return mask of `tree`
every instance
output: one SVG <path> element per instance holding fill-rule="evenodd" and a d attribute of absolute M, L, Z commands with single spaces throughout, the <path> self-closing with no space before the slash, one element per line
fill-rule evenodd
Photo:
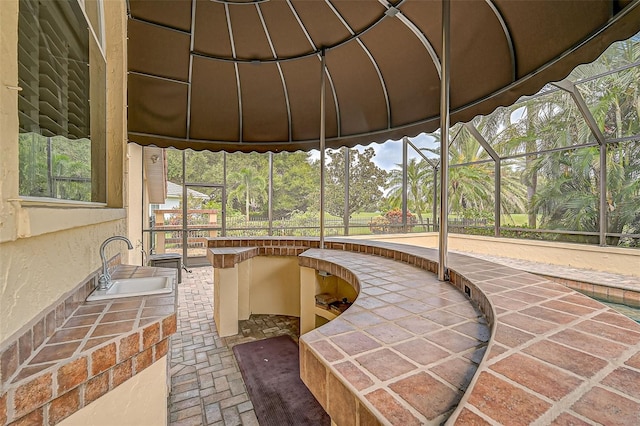
<path fill-rule="evenodd" d="M 529 227 L 536 227 L 538 216 L 543 227 L 596 232 L 599 226 L 598 198 L 599 190 L 599 169 L 598 148 L 586 148 L 541 154 L 535 152 L 596 142 L 595 138 L 571 97 L 565 91 L 546 87 L 545 93 L 530 97 L 510 107 L 500 109 L 494 114 L 500 123 L 495 134 L 496 148 L 502 155 L 528 153 L 522 166 L 522 181 L 527 188 Z M 640 134 L 638 122 L 640 103 L 638 82 L 640 78 L 640 45 L 638 37 L 614 44 L 595 62 L 577 67 L 567 79 L 575 81 L 579 92 L 585 100 L 605 139 L 632 137 Z M 633 163 L 638 145 L 637 140 L 607 146 L 607 195 L 609 232 L 620 233 L 625 229 L 635 229 L 632 218 L 639 209 L 637 188 L 633 185 L 637 180 L 637 170 Z"/>
<path fill-rule="evenodd" d="M 186 182 L 195 183 L 195 182 L 204 183 L 222 184 L 224 179 L 223 172 L 223 152 L 218 152 L 202 151 L 166 149 L 165 151 L 167 159 L 167 179 L 172 182 L 182 184 L 182 158 L 184 152 L 186 174 L 185 179 Z"/>
<path fill-rule="evenodd" d="M 312 164 L 309 153 L 301 152 L 289 153 L 284 152 L 273 155 L 273 208 L 274 217 L 283 217 L 293 212 L 306 212 L 313 206 L 317 206 L 317 201 L 319 197 L 319 171 L 318 164 Z"/>
<path fill-rule="evenodd" d="M 230 217 L 240 210 L 244 211 L 246 217 L 246 201 L 243 195 L 240 200 L 233 197 L 234 184 L 233 177 L 243 170 L 253 170 L 252 174 L 260 177 L 265 183 L 265 190 L 269 177 L 268 154 L 248 153 L 239 153 L 225 154 L 221 152 L 216 152 L 185 150 L 184 155 L 186 166 L 186 181 L 192 183 L 209 183 L 222 185 L 224 181 L 224 160 L 226 156 L 227 182 L 228 192 L 227 213 Z M 319 173 L 316 166 L 311 163 L 309 153 L 301 152 L 290 153 L 282 152 L 273 155 L 274 174 L 273 179 L 273 199 L 272 207 L 275 216 L 283 216 L 293 211 L 306 211 L 317 199 Z M 166 153 L 167 159 L 167 179 L 182 185 L 182 165 L 183 151 L 168 149 Z M 262 215 L 267 215 L 268 203 L 262 203 L 256 207 L 260 207 Z M 258 200 L 266 200 L 266 196 Z"/>
<path fill-rule="evenodd" d="M 457 135 L 449 146 L 450 163 L 449 174 L 449 211 L 461 217 L 472 218 L 491 218 L 495 202 L 494 185 L 495 177 L 494 164 L 489 155 L 481 146 L 471 133 L 461 126 L 455 126 L 451 133 Z M 501 200 L 501 208 L 504 213 L 510 213 L 524 211 L 524 188 L 516 174 L 507 165 L 501 169 L 501 183 L 502 187 Z M 490 123 L 490 120 L 483 117 L 474 124 L 482 132 L 486 123 Z M 439 155 L 439 148 L 427 150 Z"/>
<path fill-rule="evenodd" d="M 375 165 L 372 160 L 375 155 L 374 149 L 370 147 L 361 152 L 356 149 L 349 149 L 349 197 L 347 209 L 348 213 L 345 218 L 344 200 L 345 188 L 345 150 L 328 150 L 329 161 L 326 167 L 326 180 L 325 184 L 326 194 L 326 209 L 329 213 L 342 218 L 346 224 L 353 213 L 365 210 L 378 210 L 382 198 L 384 185 L 387 177 L 387 172 Z"/>
<path fill-rule="evenodd" d="M 542 214 L 542 228 L 554 229 L 597 232 L 599 228 L 599 196 L 600 176 L 599 147 L 590 147 L 556 153 L 541 158 L 546 164 L 541 169 L 544 175 L 540 188 L 534 198 L 534 204 Z M 612 148 L 607 156 L 607 208 L 608 222 L 607 231 L 611 233 L 637 233 L 640 227 L 640 144 L 632 142 Z M 598 238 L 594 236 L 579 236 L 561 237 L 572 241 L 598 243 Z M 617 245 L 619 241 L 619 237 L 609 237 L 607 243 Z"/>
<path fill-rule="evenodd" d="M 606 145 L 607 177 L 606 200 L 607 208 L 607 231 L 611 233 L 636 233 L 640 231 L 640 162 L 640 143 L 637 138 L 640 133 L 640 68 L 636 65 L 640 59 L 640 41 L 632 39 L 612 45 L 595 63 L 580 66 L 572 74 L 572 78 L 586 79 L 585 83 L 578 81 L 578 88 L 603 134 L 606 139 L 631 139 Z M 544 226 L 553 229 L 566 229 L 580 231 L 598 232 L 599 227 L 600 167 L 599 152 L 602 147 L 591 147 L 547 155 L 536 167 L 540 172 L 542 181 L 535 199 L 535 205 L 542 210 Z M 571 240 L 597 242 L 597 238 L 578 236 Z M 607 244 L 619 244 L 619 237 L 608 237 Z M 583 134 L 590 132 L 585 123 L 579 120 Z M 602 74 L 616 67 L 620 68 L 619 72 Z"/>
<path fill-rule="evenodd" d="M 430 206 L 433 201 L 433 179 L 434 175 L 433 168 L 427 162 L 422 159 L 411 158 L 407 165 L 407 183 L 408 209 L 416 214 L 420 223 L 424 223 L 422 213 L 428 211 Z M 402 164 L 396 164 L 397 168 L 390 171 L 387 183 L 388 193 L 387 197 L 391 207 L 400 207 L 402 201 L 403 177 Z"/>
<path fill-rule="evenodd" d="M 234 198 L 239 201 L 244 197 L 246 221 L 248 223 L 250 219 L 250 206 L 257 201 L 261 201 L 265 200 L 266 192 L 266 184 L 264 179 L 256 173 L 255 169 L 249 168 L 244 168 L 236 172 L 231 173 L 228 178 L 234 189 L 229 193 L 229 198 L 233 199 Z"/>
<path fill-rule="evenodd" d="M 46 137 L 35 133 L 20 133 L 19 138 L 19 194 L 24 195 L 60 198 L 81 201 L 91 201 L 91 143 L 89 139 L 69 139 L 63 136 Z"/>

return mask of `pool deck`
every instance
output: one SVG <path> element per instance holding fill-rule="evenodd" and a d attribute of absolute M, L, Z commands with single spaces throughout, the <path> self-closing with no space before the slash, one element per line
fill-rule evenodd
<path fill-rule="evenodd" d="M 639 424 L 640 418 L 640 325 L 599 303 L 556 283 L 582 289 L 581 282 L 615 289 L 617 283 L 624 283 L 623 289 L 638 284 L 637 278 L 521 261 L 475 257 L 452 254 L 452 267 L 486 294 L 497 314 L 495 331 L 485 358 L 467 394 L 452 418 L 454 424 L 595 424 L 619 425 Z M 497 270 L 505 277 L 495 277 Z M 525 282 L 517 284 L 518 277 Z M 554 282 L 539 277 L 551 278 Z"/>
<path fill-rule="evenodd" d="M 513 268 L 525 271 L 552 279 L 571 281 L 583 283 L 588 283 L 603 286 L 607 286 L 620 289 L 633 289 L 640 294 L 640 276 L 623 275 L 618 274 L 551 264 L 541 263 L 504 257 L 481 254 L 457 251 L 453 251 L 450 253 L 457 253 L 468 256 L 474 257 Z M 637 267 L 638 274 L 640 274 L 640 263 Z"/>
<path fill-rule="evenodd" d="M 576 282 L 603 284 L 612 288 L 640 288 L 640 279 L 509 259 L 476 255 L 464 256 L 452 252 L 453 279 L 463 285 L 468 281 L 484 293 L 494 310 L 496 318 L 487 352 L 449 423 L 462 424 L 640 424 L 640 326 L 603 305 L 538 275 Z M 183 307 L 181 294 L 179 324 L 180 342 L 171 347 L 174 357 L 172 372 L 171 424 L 255 424 L 252 408 L 229 348 L 243 336 L 221 339 L 217 337 L 211 313 L 211 267 L 194 270 L 199 276 L 194 280 L 189 273 L 185 280 L 188 286 L 200 286 L 201 290 L 186 293 Z M 271 322 L 263 325 L 266 336 L 289 332 Z M 379 424 L 398 424 L 378 411 Z M 406 249 L 414 255 L 434 256 L 421 250 Z M 406 404 L 400 395 L 392 395 L 393 403 Z M 454 387 L 436 373 L 435 378 L 450 388 Z M 254 325 L 246 330 L 253 334 L 262 325 Z M 366 362 L 370 361 L 365 352 L 356 355 Z M 339 374 L 335 376 L 348 385 L 348 380 Z M 344 350 L 337 345 L 336 350 L 344 355 Z M 380 336 L 371 337 L 380 343 Z M 193 354 L 184 356 L 185 349 Z M 370 299 L 380 295 L 366 295 Z M 209 365 L 202 361 L 207 356 Z M 195 314 L 193 302 L 198 305 Z M 364 424 L 359 417 L 356 422 Z"/>

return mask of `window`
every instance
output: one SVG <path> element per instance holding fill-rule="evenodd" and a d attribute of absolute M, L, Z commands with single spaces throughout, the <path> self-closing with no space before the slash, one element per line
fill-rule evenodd
<path fill-rule="evenodd" d="M 105 172 L 106 118 L 105 111 L 106 89 L 105 59 L 95 34 L 100 36 L 102 30 L 99 22 L 101 2 L 91 1 L 93 18 L 89 24 L 77 0 L 45 1 L 21 0 L 19 15 L 18 56 L 20 93 L 18 102 L 19 116 L 19 151 L 20 195 L 82 201 L 104 202 L 106 198 Z M 90 31 L 91 23 L 96 27 L 94 32 Z"/>

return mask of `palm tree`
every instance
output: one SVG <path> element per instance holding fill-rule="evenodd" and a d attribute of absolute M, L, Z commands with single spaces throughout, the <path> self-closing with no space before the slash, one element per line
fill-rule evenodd
<path fill-rule="evenodd" d="M 524 158 L 525 164 L 520 168 L 521 180 L 526 188 L 528 223 L 529 227 L 537 228 L 538 204 L 533 201 L 538 189 L 542 171 L 540 169 L 546 160 L 536 153 L 545 150 L 566 147 L 592 142 L 594 138 L 575 104 L 569 94 L 556 88 L 547 87 L 538 94 L 524 99 L 509 107 L 500 108 L 498 113 L 492 114 L 494 123 L 492 128 L 497 131 L 486 138 L 494 141 L 494 149 L 502 156 L 506 156 L 526 154 Z"/>
<path fill-rule="evenodd" d="M 242 169 L 229 175 L 228 178 L 234 187 L 230 194 L 230 198 L 238 200 L 240 203 L 242 198 L 244 197 L 246 221 L 248 223 L 250 218 L 249 216 L 251 201 L 255 201 L 256 198 L 262 201 L 265 199 L 266 184 L 264 179 L 258 175 L 255 169 L 251 168 L 242 168 Z"/>
<path fill-rule="evenodd" d="M 625 136 L 636 135 L 638 131 L 638 118 L 640 114 L 640 97 L 638 81 L 640 77 L 640 69 L 637 65 L 640 60 L 640 40 L 637 36 L 628 40 L 616 43 L 604 52 L 598 60 L 590 64 L 580 66 L 573 71 L 571 77 L 578 81 L 580 91 L 590 108 L 591 112 L 607 138 L 620 138 Z M 616 69 L 622 70 L 613 74 L 609 72 Z M 592 77 L 608 73 L 601 77 L 593 79 Z"/>
<path fill-rule="evenodd" d="M 407 181 L 408 209 L 416 214 L 421 224 L 424 223 L 422 213 L 429 210 L 429 206 L 433 199 L 433 168 L 425 161 L 421 159 L 411 158 L 407 165 Z M 387 183 L 388 193 L 388 200 L 391 207 L 399 207 L 402 199 L 403 181 L 403 177 L 402 164 L 395 164 L 400 168 L 391 170 Z"/>
<path fill-rule="evenodd" d="M 470 132 L 461 126 L 454 126 L 451 132 L 455 136 L 449 147 L 450 163 L 449 175 L 450 207 L 451 212 L 464 217 L 492 217 L 491 213 L 495 202 L 494 189 L 495 191 L 494 181 L 495 177 L 494 164 L 489 155 L 480 145 Z M 507 166 L 502 168 L 501 181 L 502 188 L 501 199 L 501 208 L 506 214 L 524 210 L 524 187 L 514 172 Z M 475 122 L 475 126 L 482 132 L 485 125 L 492 121 L 483 117 Z M 439 149 L 427 149 L 439 155 Z"/>
<path fill-rule="evenodd" d="M 640 234 L 640 139 L 626 144 L 620 144 L 608 151 L 607 182 L 608 232 L 617 233 Z M 609 244 L 619 244 L 618 237 L 608 239 Z M 640 246 L 640 240 L 636 239 L 631 244 L 636 247 Z"/>
<path fill-rule="evenodd" d="M 636 65 L 640 60 L 640 41 L 632 39 L 612 45 L 595 63 L 578 67 L 571 76 L 585 81 L 576 83 L 606 139 L 632 138 L 626 141 L 607 145 L 607 193 L 608 233 L 637 233 L 640 229 L 640 162 L 640 82 L 640 68 Z M 543 210 L 546 227 L 596 232 L 599 226 L 598 198 L 599 194 L 599 147 L 551 154 L 538 167 L 544 178 L 544 185 L 536 196 L 535 205 Z M 593 78 L 613 68 L 620 68 L 620 71 Z M 609 244 L 618 244 L 618 238 L 608 238 Z"/>
<path fill-rule="evenodd" d="M 598 232 L 599 226 L 599 147 L 590 147 L 577 150 L 554 153 L 541 159 L 545 164 L 539 169 L 545 174 L 540 187 L 534 198 L 534 206 L 541 211 L 543 217 L 542 226 L 546 228 Z M 607 185 L 608 233 L 637 233 L 640 229 L 640 152 L 640 142 L 634 141 L 612 148 L 607 155 Z M 597 237 L 573 237 L 572 241 L 597 242 Z M 619 237 L 608 238 L 608 243 L 618 245 Z"/>

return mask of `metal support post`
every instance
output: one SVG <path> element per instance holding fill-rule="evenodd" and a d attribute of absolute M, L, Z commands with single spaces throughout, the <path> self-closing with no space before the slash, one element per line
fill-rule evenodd
<path fill-rule="evenodd" d="M 433 228 L 433 232 L 436 232 L 436 227 L 438 223 L 438 185 L 439 167 L 437 166 L 433 168 L 434 175 L 433 178 L 433 199 L 432 212 Z"/>
<path fill-rule="evenodd" d="M 227 207 L 227 153 L 223 151 L 223 182 L 222 205 L 222 236 L 225 237 L 226 235 L 226 231 L 227 225 L 226 227 Z"/>
<path fill-rule="evenodd" d="M 402 142 L 402 231 L 403 233 L 407 232 L 408 199 L 408 147 L 407 138 L 405 137 Z"/>
<path fill-rule="evenodd" d="M 608 207 L 606 191 L 607 193 L 607 146 L 605 142 L 599 146 L 600 150 L 600 167 L 599 182 L 600 186 L 599 190 L 600 194 L 599 205 L 599 246 L 607 246 L 606 238 L 606 234 L 608 226 Z"/>
<path fill-rule="evenodd" d="M 442 49 L 441 66 L 442 70 L 441 79 L 440 104 L 440 127 L 441 131 L 440 150 L 440 173 L 441 177 L 440 204 L 439 245 L 439 259 L 438 278 L 441 282 L 449 279 L 447 267 L 448 217 L 449 144 L 449 140 L 450 98 L 450 71 L 449 67 L 450 41 L 450 0 L 443 0 L 442 5 Z"/>
<path fill-rule="evenodd" d="M 325 222 L 324 218 L 325 198 L 325 136 L 326 132 L 325 125 L 326 116 L 325 105 L 325 87 L 326 73 L 325 52 L 323 48 L 321 55 L 321 76 L 320 113 L 320 164 L 320 233 L 319 246 L 322 250 L 324 247 Z"/>
<path fill-rule="evenodd" d="M 345 164 L 344 171 L 344 181 L 345 185 L 344 198 L 344 216 L 343 220 L 344 228 L 344 235 L 347 236 L 349 235 L 349 208 L 350 186 L 350 151 L 348 147 L 344 147 L 343 151 Z"/>
<path fill-rule="evenodd" d="M 273 214 L 272 216 L 273 206 L 272 200 L 273 196 L 273 153 L 269 151 L 268 156 L 269 165 L 268 188 L 268 235 L 271 236 L 273 235 Z"/>
<path fill-rule="evenodd" d="M 502 159 L 498 158 L 494 160 L 494 190 L 495 194 L 494 201 L 494 233 L 495 237 L 501 237 L 501 171 L 501 160 Z"/>

